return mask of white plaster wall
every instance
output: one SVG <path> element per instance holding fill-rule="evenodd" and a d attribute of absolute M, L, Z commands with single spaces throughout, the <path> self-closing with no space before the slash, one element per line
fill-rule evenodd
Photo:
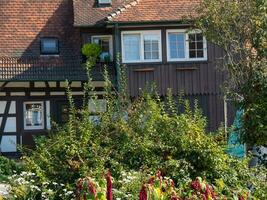
<path fill-rule="evenodd" d="M 4 114 L 5 109 L 7 102 L 5 101 L 0 101 L 0 114 Z"/>
<path fill-rule="evenodd" d="M 11 136 L 2 136 L 2 139 L 0 147 L 2 153 L 3 152 L 16 152 L 17 150 L 17 142 L 15 134 L 13 137 L 13 135 Z"/>
<path fill-rule="evenodd" d="M 10 105 L 9 115 L 10 114 L 16 114 L 16 102 L 14 101 L 12 101 Z"/>
<path fill-rule="evenodd" d="M 49 131 L 51 128 L 51 124 L 50 109 L 50 101 L 46 101 L 46 126 Z"/>
<path fill-rule="evenodd" d="M 17 132 L 16 123 L 16 117 L 8 117 L 5 125 L 4 131 L 5 133 L 12 132 Z"/>

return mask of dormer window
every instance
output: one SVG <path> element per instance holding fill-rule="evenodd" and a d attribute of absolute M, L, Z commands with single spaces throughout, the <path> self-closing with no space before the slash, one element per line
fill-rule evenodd
<path fill-rule="evenodd" d="M 57 38 L 41 38 L 41 54 L 44 55 L 58 55 L 59 53 L 59 42 Z"/>
<path fill-rule="evenodd" d="M 113 0 L 98 0 L 99 6 L 106 6 L 111 5 L 112 1 Z"/>

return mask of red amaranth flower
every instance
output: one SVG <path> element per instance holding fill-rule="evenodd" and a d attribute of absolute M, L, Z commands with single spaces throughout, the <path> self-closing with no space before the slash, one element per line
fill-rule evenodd
<path fill-rule="evenodd" d="M 197 179 L 196 181 L 192 181 L 191 184 L 192 189 L 196 190 L 197 191 L 201 191 L 201 185 L 199 181 Z"/>
<path fill-rule="evenodd" d="M 160 178 L 161 178 L 161 171 L 159 169 L 156 174 L 157 177 Z"/>
<path fill-rule="evenodd" d="M 149 184 L 153 185 L 155 181 L 155 177 L 151 177 L 148 181 L 148 185 Z"/>
<path fill-rule="evenodd" d="M 245 199 L 242 195 L 238 195 L 238 200 L 245 200 Z"/>
<path fill-rule="evenodd" d="M 107 189 L 106 196 L 107 200 L 112 200 L 112 179 L 111 174 L 109 169 L 106 177 L 107 183 Z"/>
<path fill-rule="evenodd" d="M 139 196 L 139 200 L 147 200 L 147 193 L 146 186 L 144 183 L 143 185 L 140 192 Z"/>
<path fill-rule="evenodd" d="M 95 184 L 89 180 L 88 185 L 89 192 L 95 197 L 96 197 L 96 191 Z"/>

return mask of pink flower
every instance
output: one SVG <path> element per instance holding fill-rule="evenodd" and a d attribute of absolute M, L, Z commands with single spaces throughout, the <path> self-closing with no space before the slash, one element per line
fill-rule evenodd
<path fill-rule="evenodd" d="M 143 185 L 140 192 L 139 199 L 140 200 L 147 200 L 147 195 L 146 186 L 144 183 Z"/>
<path fill-rule="evenodd" d="M 107 200 L 112 200 L 112 179 L 111 174 L 109 169 L 106 177 L 107 183 L 107 191 L 106 196 Z"/>

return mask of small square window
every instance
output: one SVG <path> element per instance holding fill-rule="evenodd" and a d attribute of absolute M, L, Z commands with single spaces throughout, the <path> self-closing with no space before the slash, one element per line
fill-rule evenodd
<path fill-rule="evenodd" d="M 44 129 L 44 106 L 43 102 L 25 102 L 24 105 L 24 128 L 25 130 L 29 130 Z"/>
<path fill-rule="evenodd" d="M 42 38 L 41 41 L 41 54 L 46 55 L 55 55 L 59 54 L 59 42 L 57 38 Z"/>
<path fill-rule="evenodd" d="M 201 32 L 197 30 L 188 32 L 185 30 L 175 30 L 169 29 L 171 30 L 167 30 L 167 57 L 168 61 L 198 61 L 207 60 L 207 42 L 205 38 Z"/>
<path fill-rule="evenodd" d="M 98 1 L 100 5 L 105 4 L 111 4 L 111 0 L 98 0 Z"/>
<path fill-rule="evenodd" d="M 100 55 L 100 60 L 103 61 L 112 61 L 113 59 L 113 51 L 112 36 L 110 35 L 104 35 L 100 36 L 92 36 L 92 43 L 97 44 L 101 47 L 102 51 Z"/>
<path fill-rule="evenodd" d="M 161 62 L 162 59 L 161 54 L 161 31 L 159 30 L 152 30 L 150 31 L 130 31 L 122 32 L 122 61 L 125 63 L 146 62 Z"/>
<path fill-rule="evenodd" d="M 189 58 L 196 58 L 196 59 L 200 58 L 204 58 L 204 47 L 203 43 L 204 45 L 203 35 L 200 33 L 190 33 L 189 36 Z"/>

